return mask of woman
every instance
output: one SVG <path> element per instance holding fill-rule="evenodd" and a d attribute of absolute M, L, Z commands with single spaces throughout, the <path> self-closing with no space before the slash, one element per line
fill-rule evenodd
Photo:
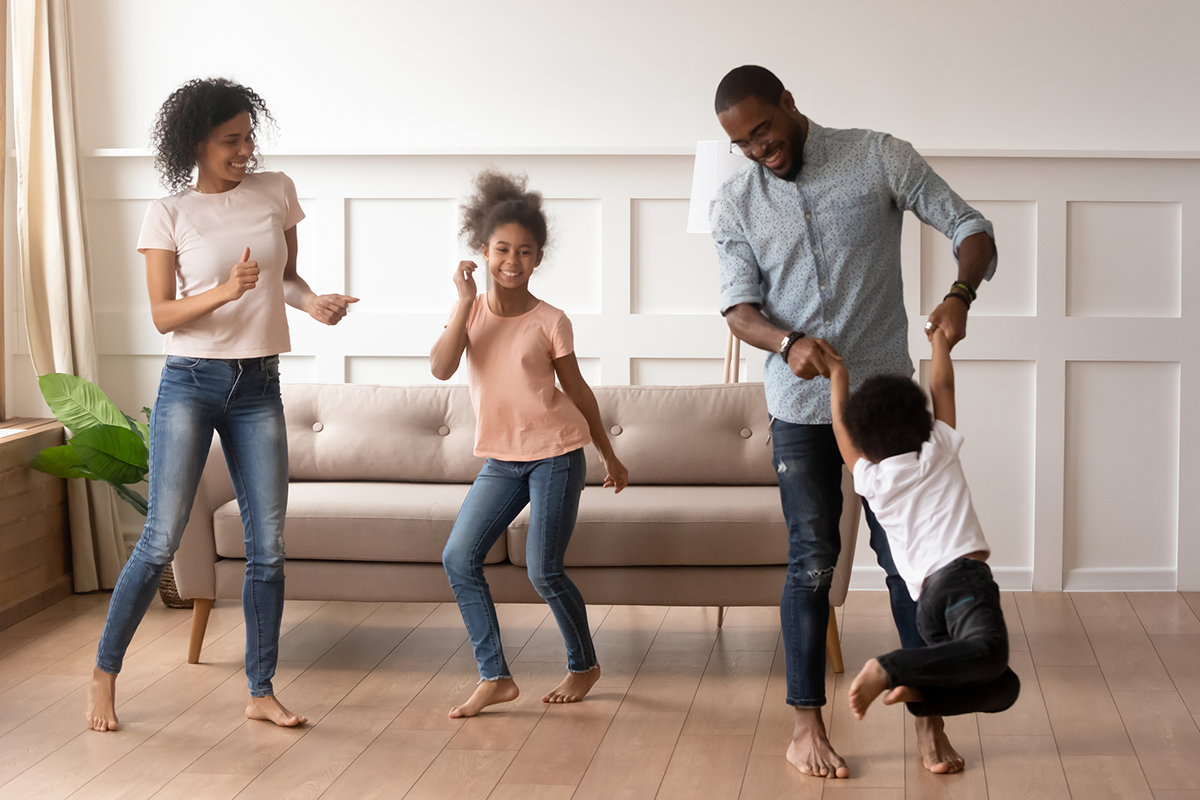
<path fill-rule="evenodd" d="M 284 593 L 283 527 L 287 498 L 287 441 L 279 389 L 278 354 L 290 350 L 285 302 L 327 325 L 337 324 L 357 298 L 336 294 L 317 296 L 296 272 L 297 224 L 304 218 L 292 181 L 283 173 L 259 172 L 254 137 L 261 121 L 274 122 L 262 99 L 253 90 L 224 79 L 193 80 L 176 90 L 160 108 L 153 134 L 157 168 L 170 195 L 150 204 L 137 247 L 145 257 L 151 313 L 157 329 L 167 335 L 167 357 L 150 423 L 148 512 L 144 531 L 114 588 L 88 694 L 87 720 L 93 731 L 116 731 L 115 684 L 128 644 L 157 590 L 161 574 L 179 545 L 215 430 L 220 436 L 243 519 L 247 565 L 243 588 L 249 697 L 245 715 L 287 726 L 303 724 L 307 719 L 289 712 L 274 696 L 271 681 L 275 671 Z"/>

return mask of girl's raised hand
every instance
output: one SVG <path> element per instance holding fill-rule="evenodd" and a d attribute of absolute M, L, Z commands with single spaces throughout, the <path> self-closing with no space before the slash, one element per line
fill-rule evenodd
<path fill-rule="evenodd" d="M 628 470 L 619 459 L 614 456 L 611 460 L 601 459 L 606 469 L 606 475 L 603 486 L 606 488 L 615 488 L 615 493 L 618 493 L 628 485 Z"/>
<path fill-rule="evenodd" d="M 478 295 L 473 273 L 478 268 L 474 261 L 462 260 L 455 270 L 453 280 L 458 292 L 460 300 L 473 300 Z"/>

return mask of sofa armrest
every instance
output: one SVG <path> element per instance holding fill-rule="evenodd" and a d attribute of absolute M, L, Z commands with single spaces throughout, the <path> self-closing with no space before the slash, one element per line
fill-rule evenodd
<path fill-rule="evenodd" d="M 215 510 L 236 496 L 218 437 L 214 435 L 189 518 L 173 561 L 174 577 L 181 598 L 202 598 L 215 599 L 215 564 L 217 560 L 213 522 Z"/>

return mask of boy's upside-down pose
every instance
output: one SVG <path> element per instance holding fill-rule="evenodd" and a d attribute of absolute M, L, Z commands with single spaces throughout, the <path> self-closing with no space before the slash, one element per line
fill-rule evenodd
<path fill-rule="evenodd" d="M 883 691 L 885 705 L 904 701 L 915 716 L 1004 711 L 1014 703 L 1019 693 L 1019 678 L 1008 667 L 1008 642 L 998 589 L 985 562 L 990 552 L 975 514 L 958 455 L 963 440 L 955 427 L 954 379 L 949 344 L 942 330 L 926 325 L 933 351 L 930 384 L 934 413 L 931 421 L 922 390 L 910 379 L 900 376 L 871 377 L 849 400 L 849 378 L 844 364 L 835 361 L 831 368 L 833 427 L 842 456 L 853 472 L 856 491 L 867 499 L 888 536 L 895 564 L 917 603 L 917 624 L 927 647 L 896 650 L 868 661 L 849 688 L 851 711 L 861 720 L 871 702 Z"/>

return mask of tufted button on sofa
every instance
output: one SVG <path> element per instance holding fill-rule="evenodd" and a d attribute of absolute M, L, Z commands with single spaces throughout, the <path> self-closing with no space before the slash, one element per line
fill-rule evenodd
<path fill-rule="evenodd" d="M 769 419 L 761 383 L 686 387 L 596 387 L 594 391 L 616 452 L 629 469 L 631 485 L 618 495 L 601 487 L 605 473 L 593 446 L 587 446 L 587 482 L 565 565 L 590 604 L 771 606 L 779 604 L 786 568 L 788 545 L 769 440 Z M 454 602 L 441 563 L 441 554 L 460 506 L 483 461 L 473 455 L 474 415 L 466 386 L 412 387 L 296 384 L 283 387 L 289 451 L 289 502 L 285 526 L 287 598 L 320 600 Z M 219 442 L 215 439 L 173 568 L 181 597 L 196 599 L 189 662 L 197 662 L 213 599 L 240 599 L 244 565 L 242 522 Z M 485 572 L 496 602 L 542 602 L 525 576 L 528 509 L 523 511 L 487 555 Z M 861 508 L 848 471 L 843 470 L 842 550 L 830 595 L 831 606 L 844 602 Z M 841 672 L 841 656 L 831 612 L 830 661 Z"/>

